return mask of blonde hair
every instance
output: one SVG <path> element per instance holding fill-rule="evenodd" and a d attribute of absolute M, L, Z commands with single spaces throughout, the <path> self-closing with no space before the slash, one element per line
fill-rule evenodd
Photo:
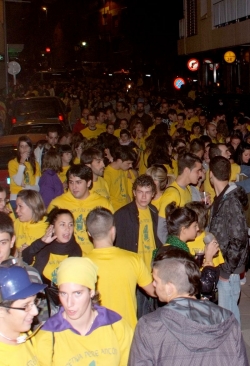
<path fill-rule="evenodd" d="M 152 177 L 153 180 L 159 181 L 159 186 L 161 191 L 163 191 L 166 189 L 168 182 L 168 176 L 167 169 L 162 165 L 163 166 L 158 165 L 154 165 L 147 169 L 146 174 Z"/>

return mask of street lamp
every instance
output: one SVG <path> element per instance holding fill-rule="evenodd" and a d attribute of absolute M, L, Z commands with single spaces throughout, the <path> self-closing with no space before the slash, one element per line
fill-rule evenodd
<path fill-rule="evenodd" d="M 42 10 L 46 12 L 46 20 L 47 18 L 47 14 L 48 8 L 46 7 L 42 7 Z"/>
<path fill-rule="evenodd" d="M 88 42 L 84 41 L 80 43 L 82 44 L 82 46 L 84 47 L 88 44 L 86 43 Z"/>

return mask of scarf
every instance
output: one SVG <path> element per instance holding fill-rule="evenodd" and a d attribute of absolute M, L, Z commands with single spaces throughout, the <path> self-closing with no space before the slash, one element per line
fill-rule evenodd
<path fill-rule="evenodd" d="M 182 241 L 176 236 L 169 235 L 166 242 L 168 244 L 181 249 L 189 253 L 190 252 L 188 247 L 186 243 Z"/>

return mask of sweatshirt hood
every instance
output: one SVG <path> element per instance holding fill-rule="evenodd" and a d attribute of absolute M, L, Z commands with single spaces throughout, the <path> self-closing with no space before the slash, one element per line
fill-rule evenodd
<path fill-rule="evenodd" d="M 217 349 L 227 338 L 231 328 L 236 320 L 235 319 L 231 312 L 216 305 L 208 301 L 203 301 L 193 299 L 181 298 L 170 301 L 162 310 L 160 314 L 161 320 L 165 325 L 170 333 L 190 351 L 195 352 Z"/>
<path fill-rule="evenodd" d="M 230 183 L 228 188 L 224 194 L 225 199 L 227 195 L 235 195 L 235 197 L 239 200 L 242 205 L 243 208 L 248 205 L 248 198 L 247 194 L 244 189 L 240 186 L 238 186 L 234 183 Z"/>

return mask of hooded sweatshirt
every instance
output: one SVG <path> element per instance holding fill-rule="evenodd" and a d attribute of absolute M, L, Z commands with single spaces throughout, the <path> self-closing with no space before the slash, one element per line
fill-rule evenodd
<path fill-rule="evenodd" d="M 240 327 L 234 316 L 231 312 L 216 305 L 211 302 L 187 298 L 176 298 L 167 305 L 141 318 L 137 325 L 130 353 L 128 366 L 163 366 L 167 365 L 178 366 L 196 366 L 200 365 L 213 366 L 249 366 L 246 351 Z"/>

